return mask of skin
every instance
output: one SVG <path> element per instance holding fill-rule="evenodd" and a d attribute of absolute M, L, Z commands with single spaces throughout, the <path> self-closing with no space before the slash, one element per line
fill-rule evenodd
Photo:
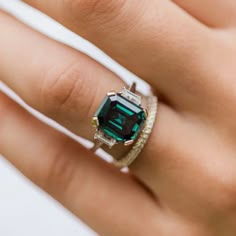
<path fill-rule="evenodd" d="M 28 4 L 42 11 L 98 46 L 121 64 L 151 84 L 160 98 L 160 103 L 157 120 L 149 141 L 140 155 L 130 168 L 130 173 L 125 174 L 98 158 L 79 144 L 38 120 L 0 92 L 0 153 L 26 176 L 52 196 L 101 235 L 124 236 L 155 235 L 166 236 L 177 235 L 190 236 L 232 236 L 236 234 L 236 112 L 235 79 L 236 43 L 236 2 L 232 0 L 177 0 L 171 1 L 151 0 L 115 0 L 53 0 L 49 1 L 27 0 Z M 90 119 L 106 92 L 110 90 L 118 90 L 125 85 L 118 77 L 85 55 L 50 39 L 29 28 L 4 12 L 0 12 L 0 79 L 22 97 L 29 105 L 53 119 L 80 136 L 91 139 L 94 131 L 90 125 Z M 112 154 L 119 155 L 127 150 L 115 149 Z"/>

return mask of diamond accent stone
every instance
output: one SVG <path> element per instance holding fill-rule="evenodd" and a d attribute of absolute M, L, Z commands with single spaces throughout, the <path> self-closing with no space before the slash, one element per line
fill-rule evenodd
<path fill-rule="evenodd" d="M 125 88 L 123 88 L 121 92 L 121 95 L 131 101 L 139 106 L 141 105 L 141 97 L 138 95 Z"/>
<path fill-rule="evenodd" d="M 96 139 L 100 141 L 110 147 L 110 148 L 116 144 L 116 140 L 105 135 L 105 133 L 100 130 L 97 130 L 97 131 L 94 136 L 94 139 Z"/>

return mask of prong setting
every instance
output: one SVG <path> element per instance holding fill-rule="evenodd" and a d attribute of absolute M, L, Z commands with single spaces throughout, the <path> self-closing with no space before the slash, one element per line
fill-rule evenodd
<path fill-rule="evenodd" d="M 116 94 L 116 92 L 115 91 L 111 91 L 107 93 L 108 98 L 109 97 L 117 95 Z"/>
<path fill-rule="evenodd" d="M 143 110 L 144 110 L 145 117 L 147 120 L 148 114 L 148 110 L 144 108 Z"/>
<path fill-rule="evenodd" d="M 92 124 L 96 129 L 96 133 L 94 138 L 107 145 L 110 147 L 117 143 L 122 143 L 126 146 L 132 145 L 137 137 L 145 121 L 147 116 L 147 112 L 141 105 L 141 96 L 135 94 L 135 84 L 130 87 L 130 90 L 125 88 L 120 92 L 111 91 L 107 93 L 102 102 L 100 106 L 94 115 L 92 119 Z"/>
<path fill-rule="evenodd" d="M 95 127 L 95 128 L 99 126 L 99 122 L 98 117 L 94 117 L 96 116 L 93 117 L 91 122 L 93 127 Z"/>

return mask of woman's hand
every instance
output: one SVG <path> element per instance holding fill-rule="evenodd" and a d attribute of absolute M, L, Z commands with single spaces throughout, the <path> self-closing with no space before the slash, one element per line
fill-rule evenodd
<path fill-rule="evenodd" d="M 26 2 L 39 9 L 98 46 L 120 63 L 152 85 L 161 100 L 155 125 L 150 138 L 142 153 L 130 168 L 130 174 L 123 174 L 99 159 L 92 153 L 69 138 L 38 121 L 4 95 L 0 94 L 0 152 L 24 174 L 88 224 L 101 235 L 116 236 L 128 235 L 169 236 L 173 235 L 190 236 L 236 236 L 236 61 L 236 2 L 231 0 L 204 0 L 199 1 L 187 0 L 162 1 L 116 0 L 53 0 L 49 1 L 27 0 Z M 90 126 L 90 119 L 108 90 L 119 90 L 124 84 L 118 77 L 85 55 L 35 32 L 5 13 L 0 12 L 0 78 L 30 105 L 79 135 L 89 139 L 93 138 L 93 130 Z M 112 154 L 117 155 L 126 150 L 115 150 Z"/>

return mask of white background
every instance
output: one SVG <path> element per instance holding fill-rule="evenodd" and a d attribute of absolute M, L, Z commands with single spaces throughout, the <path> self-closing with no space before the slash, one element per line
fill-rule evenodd
<path fill-rule="evenodd" d="M 3 236 L 55 236 L 92 236 L 96 235 L 82 223 L 47 195 L 37 188 L 31 182 L 26 179 L 11 166 L 0 156 L 0 235 Z M 55 39 L 71 46 L 86 53 L 106 66 L 128 82 L 136 79 L 136 77 L 123 68 L 118 65 L 102 52 L 92 45 L 42 14 L 36 11 L 19 1 L 15 0 L 0 0 L 0 7 L 12 14 L 30 26 Z M 12 96 L 18 102 L 22 103 L 10 90 L 10 93 L 0 81 L 0 89 Z M 147 92 L 147 88 L 145 84 L 141 83 L 138 88 Z"/>

